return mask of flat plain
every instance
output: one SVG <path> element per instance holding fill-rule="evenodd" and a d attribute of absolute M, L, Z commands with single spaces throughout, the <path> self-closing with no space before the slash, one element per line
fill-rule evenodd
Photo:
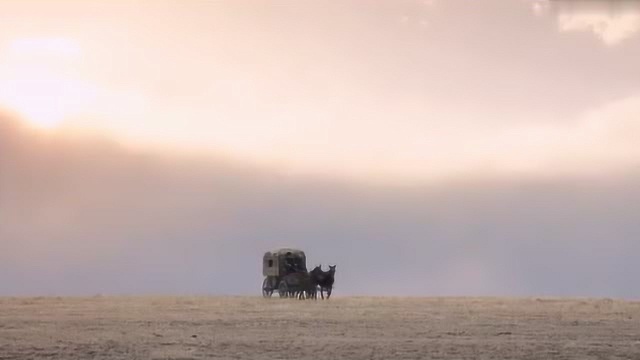
<path fill-rule="evenodd" d="M 250 297 L 117 297 L 98 296 L 85 298 L 42 297 L 34 298 L 0 298 L 0 359 L 349 359 L 640 359 L 640 303 L 607 299 L 552 299 L 335 297 L 328 301 L 303 301 L 287 299 Z"/>

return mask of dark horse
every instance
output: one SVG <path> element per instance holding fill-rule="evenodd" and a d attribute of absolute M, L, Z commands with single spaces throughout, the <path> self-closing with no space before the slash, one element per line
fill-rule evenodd
<path fill-rule="evenodd" d="M 297 272 L 286 275 L 282 280 L 279 287 L 280 296 L 285 297 L 301 299 L 310 298 L 316 298 L 316 289 L 317 285 L 310 273 L 304 272 Z"/>
<path fill-rule="evenodd" d="M 336 265 L 329 265 L 329 271 L 324 272 L 319 265 L 310 272 L 311 277 L 316 284 L 320 287 L 320 291 L 322 299 L 324 299 L 324 291 L 327 291 L 327 299 L 329 299 L 331 295 L 333 286 L 335 279 L 335 273 Z"/>

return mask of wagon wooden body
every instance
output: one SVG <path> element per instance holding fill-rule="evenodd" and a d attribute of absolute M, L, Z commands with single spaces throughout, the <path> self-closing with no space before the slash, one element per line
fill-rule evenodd
<path fill-rule="evenodd" d="M 266 252 L 263 257 L 263 274 L 264 278 L 262 286 L 262 293 L 264 297 L 271 297 L 274 292 L 278 291 L 280 297 L 287 297 L 292 293 L 302 290 L 303 281 L 304 277 L 302 275 L 308 276 L 306 265 L 306 254 L 301 250 L 289 248 L 283 248 L 270 252 Z"/>

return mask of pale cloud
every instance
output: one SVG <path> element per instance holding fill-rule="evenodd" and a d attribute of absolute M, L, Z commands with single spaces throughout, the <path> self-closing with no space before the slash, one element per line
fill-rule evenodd
<path fill-rule="evenodd" d="M 532 2 L 532 8 L 535 14 L 539 16 L 552 12 L 556 15 L 559 32 L 591 32 L 606 45 L 611 46 L 619 44 L 640 32 L 640 3 L 635 1 L 570 1 L 558 0 L 554 1 L 544 0 L 537 0 Z"/>
<path fill-rule="evenodd" d="M 468 175 L 493 177 L 498 176 L 524 175 L 536 178 L 551 176 L 595 175 L 628 170 L 640 165 L 640 144 L 634 140 L 640 138 L 640 94 L 603 104 L 569 118 L 539 119 L 506 126 L 467 122 L 462 126 L 448 126 L 440 124 L 438 129 L 418 124 L 394 131 L 388 128 L 377 131 L 370 128 L 368 133 L 361 132 L 362 144 L 352 140 L 353 148 L 342 148 L 339 163 L 322 158 L 328 155 L 326 150 L 321 154 L 310 148 L 299 157 L 290 157 L 294 168 L 311 170 L 304 164 L 327 165 L 329 172 L 373 179 L 389 180 L 383 173 L 393 173 L 396 180 L 404 181 L 419 180 L 439 180 L 464 177 Z"/>
<path fill-rule="evenodd" d="M 640 31 L 640 14 L 629 13 L 629 14 L 612 15 L 592 13 L 578 13 L 576 14 L 562 14 L 558 15 L 558 24 L 561 31 L 590 31 L 599 38 L 607 45 L 616 45 L 627 39 L 632 37 Z"/>
<path fill-rule="evenodd" d="M 507 167 L 529 171 L 541 171 L 545 173 L 559 173 L 563 172 L 578 173 L 606 173 L 612 171 L 625 171 L 640 164 L 640 146 L 636 141 L 640 136 L 640 96 L 633 96 L 606 104 L 584 113 L 574 122 L 561 121 L 554 125 L 534 125 L 510 129 L 500 135 L 508 145 L 502 150 L 515 156 L 506 156 L 502 159 Z M 525 163 L 517 161 L 526 159 Z"/>
<path fill-rule="evenodd" d="M 360 181 L 389 183 L 436 182 L 473 176 L 485 177 L 526 176 L 532 178 L 542 178 L 552 176 L 597 175 L 627 171 L 640 165 L 640 144 L 634 140 L 640 138 L 640 94 L 595 106 L 574 116 L 553 118 L 536 118 L 505 124 L 469 120 L 461 123 L 410 121 L 388 124 L 375 117 L 363 122 L 341 124 L 339 131 L 332 131 L 332 124 L 305 124 L 292 134 L 273 134 L 273 137 L 242 144 L 230 143 L 223 148 L 236 150 L 227 152 L 240 160 L 276 168 L 291 173 L 355 179 Z M 170 138 L 181 130 L 172 126 L 170 121 L 157 118 L 159 125 L 151 137 Z M 191 137 L 185 138 L 196 147 L 190 150 L 205 149 L 208 137 L 200 139 Z M 407 111 L 397 114 L 398 118 L 410 119 L 416 115 Z M 380 119 L 391 118 L 391 114 L 384 111 L 378 115 Z M 322 136 L 330 136 L 333 142 L 330 148 Z M 113 121 L 114 129 L 123 125 Z M 130 145 L 141 142 L 132 138 Z M 137 132 L 145 131 L 142 125 Z M 305 137 L 304 133 L 315 135 Z M 196 115 L 183 115 L 188 118 Z"/>
<path fill-rule="evenodd" d="M 466 144 L 475 151 L 467 151 L 458 155 L 467 154 L 466 158 L 462 156 L 458 157 L 458 165 L 471 169 L 483 167 L 487 170 L 501 174 L 525 174 L 536 177 L 563 175 L 605 175 L 612 172 L 623 172 L 640 165 L 640 144 L 636 141 L 640 136 L 640 96 L 633 96 L 605 104 L 583 113 L 572 120 L 560 119 L 556 121 L 534 122 L 527 124 L 499 129 L 492 134 L 457 140 L 457 147 Z M 476 129 L 480 135 L 482 129 Z"/>
<path fill-rule="evenodd" d="M 548 11 L 550 6 L 549 1 L 541 0 L 537 0 L 532 3 L 532 8 L 535 14 L 539 16 L 543 15 Z"/>

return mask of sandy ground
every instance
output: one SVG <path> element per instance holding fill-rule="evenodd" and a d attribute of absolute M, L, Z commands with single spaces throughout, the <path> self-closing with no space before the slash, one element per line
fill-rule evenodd
<path fill-rule="evenodd" d="M 337 298 L 322 302 L 237 297 L 94 297 L 90 298 L 0 298 L 0 359 L 316 359 L 640 359 L 640 303 L 608 300 L 429 298 Z"/>

